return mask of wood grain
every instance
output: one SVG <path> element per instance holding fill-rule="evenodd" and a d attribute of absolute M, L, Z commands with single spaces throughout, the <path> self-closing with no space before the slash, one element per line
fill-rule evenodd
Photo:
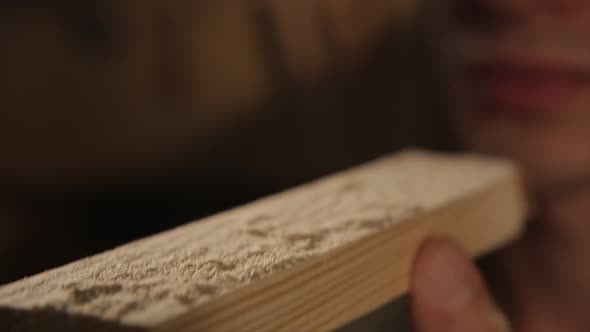
<path fill-rule="evenodd" d="M 60 330 L 60 320 L 80 330 L 99 330 L 107 324 L 111 330 L 182 331 L 321 331 L 335 329 L 402 295 L 408 289 L 408 276 L 415 251 L 425 238 L 432 235 L 445 235 L 457 240 L 474 256 L 487 252 L 518 236 L 526 215 L 525 196 L 518 168 L 507 161 L 478 156 L 453 156 L 409 151 L 371 163 L 203 220 L 82 260 L 0 288 L 0 329 L 21 331 L 36 330 L 41 326 L 34 324 L 50 317 L 55 330 Z"/>

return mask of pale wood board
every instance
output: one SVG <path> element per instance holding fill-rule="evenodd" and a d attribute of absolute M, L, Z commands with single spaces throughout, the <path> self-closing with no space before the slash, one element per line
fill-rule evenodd
<path fill-rule="evenodd" d="M 505 160 L 473 155 L 454 156 L 415 151 L 407 151 L 211 217 L 5 286 L 0 288 L 0 329 L 19 331 L 45 330 L 187 331 L 323 331 L 337 328 L 406 293 L 412 261 L 420 244 L 427 236 L 444 235 L 456 240 L 473 256 L 483 254 L 515 238 L 521 232 L 527 212 L 526 197 L 520 172 L 515 165 Z"/>

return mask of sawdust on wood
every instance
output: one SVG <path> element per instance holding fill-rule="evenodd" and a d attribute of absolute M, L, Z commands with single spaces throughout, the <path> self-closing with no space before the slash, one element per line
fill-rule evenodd
<path fill-rule="evenodd" d="M 142 240 L 0 288 L 0 306 L 21 309 L 49 309 L 61 312 L 86 315 L 133 325 L 153 326 L 232 290 L 348 243 L 410 218 L 422 209 L 430 210 L 484 187 L 491 182 L 514 171 L 511 164 L 503 161 L 489 160 L 480 156 L 451 157 L 417 152 L 406 152 L 236 209 Z"/>

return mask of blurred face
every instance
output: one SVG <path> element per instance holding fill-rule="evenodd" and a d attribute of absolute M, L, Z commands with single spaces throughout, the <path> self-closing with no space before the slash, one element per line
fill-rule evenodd
<path fill-rule="evenodd" d="M 430 0 L 428 12 L 435 47 L 438 51 L 445 89 L 448 95 L 457 134 L 468 148 L 514 158 L 524 165 L 537 189 L 550 190 L 564 186 L 587 184 L 590 177 L 590 0 Z"/>

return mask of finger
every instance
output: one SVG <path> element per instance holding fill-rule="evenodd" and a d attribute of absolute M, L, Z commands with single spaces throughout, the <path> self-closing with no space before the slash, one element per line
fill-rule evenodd
<path fill-rule="evenodd" d="M 475 266 L 463 251 L 449 240 L 443 239 L 431 239 L 426 242 L 419 251 L 414 266 L 411 289 L 411 306 L 414 328 L 416 332 L 507 332 L 511 329 L 505 317 L 492 301 L 481 276 Z"/>

